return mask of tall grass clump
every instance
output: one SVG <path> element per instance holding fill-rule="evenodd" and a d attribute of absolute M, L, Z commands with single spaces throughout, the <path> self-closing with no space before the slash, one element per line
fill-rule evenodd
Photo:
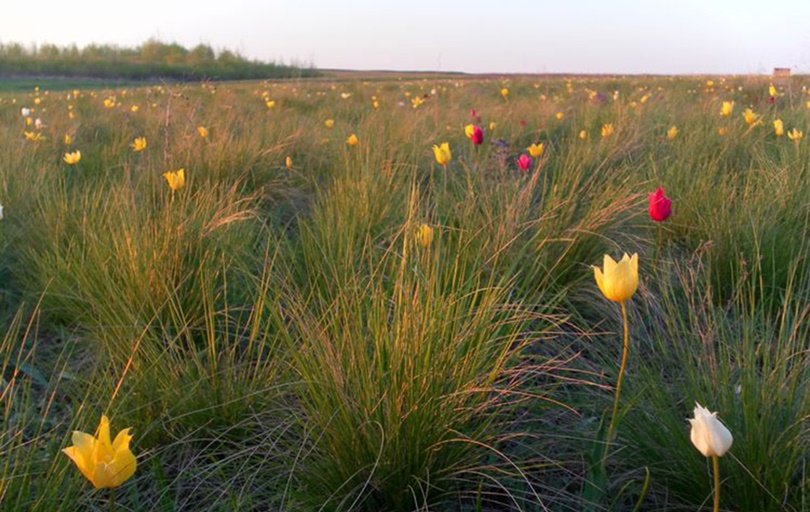
<path fill-rule="evenodd" d="M 807 416 L 810 411 L 810 390 L 808 386 L 808 337 L 807 278 L 799 270 L 804 261 L 800 258 L 789 264 L 787 286 L 776 292 L 763 286 L 761 267 L 752 268 L 753 279 L 743 275 L 735 280 L 735 297 L 717 305 L 712 279 L 699 253 L 687 262 L 675 262 L 666 275 L 660 275 L 640 312 L 646 320 L 639 334 L 646 357 L 628 380 L 635 403 L 624 421 L 622 441 L 626 463 L 651 468 L 655 491 L 651 502 L 656 510 L 701 506 L 711 501 L 710 467 L 691 445 L 686 419 L 695 402 L 712 405 L 735 438 L 729 455 L 722 460 L 723 506 L 738 510 L 780 511 L 805 509 L 810 489 L 805 478 L 807 447 Z M 770 302 L 778 295 L 779 308 L 774 315 Z"/>

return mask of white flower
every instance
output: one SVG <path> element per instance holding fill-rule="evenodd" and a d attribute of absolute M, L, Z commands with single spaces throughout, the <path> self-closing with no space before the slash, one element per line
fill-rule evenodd
<path fill-rule="evenodd" d="M 694 418 L 690 418 L 691 428 L 690 438 L 695 447 L 706 457 L 722 456 L 728 451 L 732 444 L 733 438 L 729 430 L 716 418 L 717 412 L 711 412 L 697 403 L 694 412 Z"/>
<path fill-rule="evenodd" d="M 43 124 L 40 118 L 36 118 L 34 124 L 36 129 L 41 129 Z"/>
<path fill-rule="evenodd" d="M 21 115 L 24 117 L 28 117 L 31 115 L 31 111 L 30 108 L 23 107 L 22 109 L 21 107 Z"/>

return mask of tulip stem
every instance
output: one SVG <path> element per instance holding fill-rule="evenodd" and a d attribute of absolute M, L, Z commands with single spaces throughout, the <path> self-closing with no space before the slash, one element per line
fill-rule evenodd
<path fill-rule="evenodd" d="M 624 329 L 624 336 L 623 351 L 620 369 L 617 382 L 614 404 L 609 427 L 607 441 L 609 445 L 614 440 L 615 426 L 616 420 L 618 413 L 619 403 L 621 390 L 621 386 L 625 369 L 629 347 L 629 331 L 626 308 L 626 301 L 622 301 L 621 304 Z"/>
<path fill-rule="evenodd" d="M 720 496 L 720 489 L 719 466 L 719 457 L 715 455 L 716 456 L 712 456 L 713 461 L 714 477 L 714 512 L 719 512 Z"/>
<path fill-rule="evenodd" d="M 116 510 L 116 489 L 114 488 L 110 488 L 109 497 L 109 508 L 110 512 L 115 512 Z"/>

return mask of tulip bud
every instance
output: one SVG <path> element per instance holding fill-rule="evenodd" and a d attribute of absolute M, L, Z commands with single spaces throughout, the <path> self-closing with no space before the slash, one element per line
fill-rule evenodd
<path fill-rule="evenodd" d="M 722 457 L 730 448 L 733 441 L 732 435 L 726 426 L 721 423 L 716 416 L 718 412 L 711 412 L 697 403 L 694 409 L 694 418 L 690 418 L 691 428 L 690 437 L 693 444 L 705 457 Z"/>

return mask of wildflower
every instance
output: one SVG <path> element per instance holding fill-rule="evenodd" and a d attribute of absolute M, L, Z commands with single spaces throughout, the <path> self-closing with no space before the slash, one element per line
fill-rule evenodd
<path fill-rule="evenodd" d="M 750 126 L 752 125 L 758 120 L 759 116 L 753 112 L 754 111 L 750 108 L 746 108 L 746 109 L 743 114 L 746 123 Z"/>
<path fill-rule="evenodd" d="M 353 133 L 347 138 L 346 143 L 350 146 L 355 146 L 358 144 L 359 140 L 355 133 Z"/>
<path fill-rule="evenodd" d="M 770 84 L 768 89 L 769 97 L 774 98 L 777 96 L 777 91 L 774 85 L 772 84 Z"/>
<path fill-rule="evenodd" d="M 134 152 L 139 152 L 143 150 L 147 147 L 147 142 L 145 137 L 137 137 L 139 138 L 135 138 L 131 146 Z"/>
<path fill-rule="evenodd" d="M 527 155 L 524 153 L 516 160 L 519 168 L 523 171 L 527 171 L 531 168 L 532 162 L 532 158 Z"/>
<path fill-rule="evenodd" d="M 416 96 L 412 98 L 411 99 L 412 107 L 415 109 L 419 107 L 420 105 L 424 103 L 424 99 L 420 96 Z"/>
<path fill-rule="evenodd" d="M 795 128 L 794 128 L 789 131 L 788 131 L 787 135 L 789 139 L 797 142 L 802 139 L 803 135 L 803 132 Z"/>
<path fill-rule="evenodd" d="M 37 130 L 41 130 L 43 126 L 43 123 L 41 119 L 40 118 L 36 118 L 34 122 L 34 125 Z"/>
<path fill-rule="evenodd" d="M 665 197 L 663 188 L 658 187 L 655 192 L 656 193 L 649 194 L 649 214 L 651 219 L 656 222 L 662 222 L 670 217 L 672 212 L 671 209 L 671 199 Z"/>
<path fill-rule="evenodd" d="M 22 117 L 27 118 L 31 116 L 31 110 L 30 108 L 22 107 L 21 109 L 21 113 Z"/>
<path fill-rule="evenodd" d="M 274 107 L 276 103 L 274 100 L 267 100 L 266 103 L 266 107 L 269 109 L 275 108 Z"/>
<path fill-rule="evenodd" d="M 334 119 L 328 119 L 324 121 L 324 124 L 326 128 L 333 128 L 333 127 L 335 123 Z"/>
<path fill-rule="evenodd" d="M 164 173 L 163 176 L 166 180 L 169 187 L 173 192 L 178 190 L 184 187 L 185 183 L 184 168 L 181 169 Z"/>
<path fill-rule="evenodd" d="M 729 117 L 733 112 L 734 107 L 735 103 L 734 101 L 724 101 L 722 104 L 720 114 L 724 117 Z"/>
<path fill-rule="evenodd" d="M 25 130 L 24 135 L 27 141 L 28 140 L 36 142 L 40 141 L 42 138 L 42 134 L 38 132 L 30 132 L 26 131 Z"/>
<path fill-rule="evenodd" d="M 558 112 L 555 114 L 555 118 L 558 120 L 562 120 L 564 117 L 564 113 L 562 112 Z"/>
<path fill-rule="evenodd" d="M 116 101 L 117 100 L 113 97 L 108 97 L 103 100 L 104 107 L 108 109 L 115 107 Z"/>
<path fill-rule="evenodd" d="M 674 125 L 667 130 L 667 134 L 666 135 L 668 139 L 672 140 L 676 138 L 679 132 L 679 130 L 676 125 L 675 127 Z"/>
<path fill-rule="evenodd" d="M 537 158 L 543 155 L 544 151 L 544 143 L 539 143 L 535 144 L 532 144 L 526 149 L 533 158 Z"/>
<path fill-rule="evenodd" d="M 721 136 L 723 136 L 727 135 L 728 131 L 728 129 L 724 127 L 720 127 L 718 130 L 718 134 Z"/>
<path fill-rule="evenodd" d="M 139 110 L 139 106 L 137 105 L 132 105 L 130 109 L 131 112 L 133 113 L 137 113 Z"/>
<path fill-rule="evenodd" d="M 433 145 L 433 150 L 435 159 L 438 164 L 444 167 L 452 160 L 452 154 L 448 142 L 444 142 L 439 145 Z"/>
<path fill-rule="evenodd" d="M 691 427 L 690 438 L 694 446 L 706 457 L 721 457 L 729 450 L 733 442 L 733 437 L 728 428 L 719 421 L 716 416 L 718 412 L 711 412 L 697 403 L 694 409 L 694 418 L 690 418 Z"/>
<path fill-rule="evenodd" d="M 505 87 L 500 90 L 502 97 L 506 100 L 508 100 L 509 93 L 509 89 Z"/>
<path fill-rule="evenodd" d="M 65 153 L 63 157 L 64 162 L 70 165 L 74 165 L 78 163 L 81 159 L 81 152 L 77 150 L 77 151 Z"/>
<path fill-rule="evenodd" d="M 465 127 L 465 134 L 471 141 L 475 146 L 483 144 L 484 137 L 483 132 L 479 126 L 470 124 Z"/>
<path fill-rule="evenodd" d="M 579 133 L 579 138 L 583 140 L 587 138 L 587 134 L 586 130 L 581 130 Z"/>
<path fill-rule="evenodd" d="M 608 123 L 609 124 L 604 124 L 601 130 L 601 136 L 604 138 L 611 136 L 614 134 L 614 128 L 612 124 Z"/>
<path fill-rule="evenodd" d="M 417 241 L 422 248 L 426 248 L 431 245 L 434 238 L 434 231 L 432 227 L 424 223 L 420 225 L 420 226 L 416 236 Z"/>
<path fill-rule="evenodd" d="M 615 302 L 623 302 L 631 298 L 636 291 L 638 284 L 638 257 L 636 253 L 631 257 L 625 253 L 619 262 L 614 261 L 609 255 L 604 255 L 603 269 L 593 266 L 596 283 L 606 298 Z"/>
<path fill-rule="evenodd" d="M 136 470 L 137 462 L 129 447 L 132 437 L 129 428 L 120 431 L 111 443 L 110 436 L 110 427 L 108 418 L 102 414 L 96 437 L 80 431 L 74 431 L 72 437 L 73 445 L 61 451 L 70 458 L 81 472 L 93 485 L 97 489 L 118 487 L 130 478 Z"/>
<path fill-rule="evenodd" d="M 287 169 L 291 169 L 293 164 L 291 156 L 287 156 L 285 160 L 285 166 Z"/>
<path fill-rule="evenodd" d="M 497 128 L 497 123 L 493 121 L 491 121 L 488 126 L 489 131 L 492 132 Z"/>
<path fill-rule="evenodd" d="M 776 119 L 773 123 L 775 135 L 778 137 L 782 136 L 784 133 L 784 127 L 783 123 L 781 119 Z"/>
<path fill-rule="evenodd" d="M 64 137 L 64 144 L 67 146 L 71 145 L 73 141 L 72 137 L 68 134 L 65 134 Z"/>
<path fill-rule="evenodd" d="M 209 130 L 204 126 L 201 125 L 197 127 L 197 131 L 198 135 L 202 138 L 207 139 L 209 135 Z"/>

